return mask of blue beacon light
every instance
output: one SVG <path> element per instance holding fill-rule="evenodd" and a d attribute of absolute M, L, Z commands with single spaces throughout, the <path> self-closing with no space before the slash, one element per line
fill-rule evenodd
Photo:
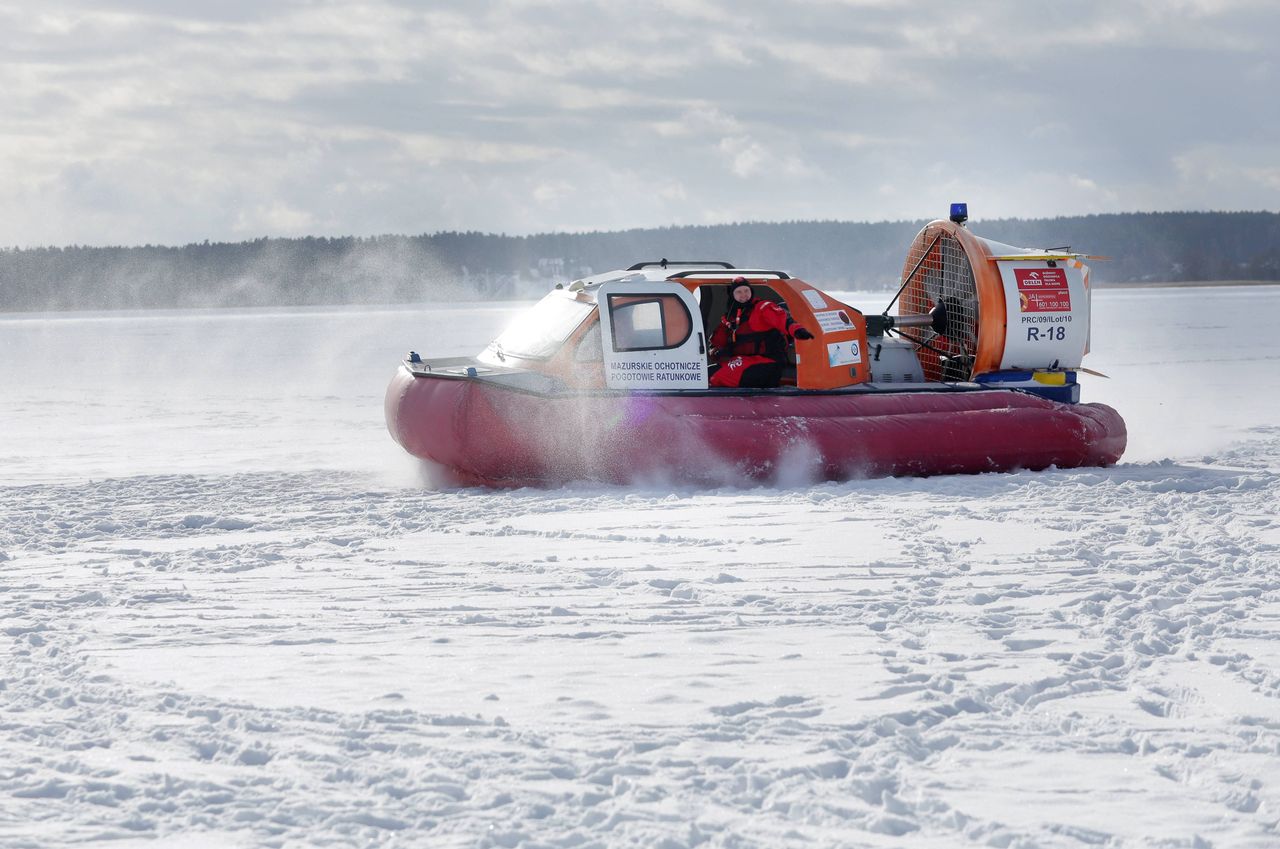
<path fill-rule="evenodd" d="M 950 208 L 950 220 L 960 225 L 964 225 L 968 218 L 967 203 L 951 203 Z"/>

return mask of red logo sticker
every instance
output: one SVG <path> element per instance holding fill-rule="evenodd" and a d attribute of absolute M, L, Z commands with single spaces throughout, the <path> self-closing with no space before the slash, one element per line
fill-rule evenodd
<path fill-rule="evenodd" d="M 1044 268 L 1040 269 L 1014 269 L 1015 278 L 1019 292 L 1021 312 L 1069 312 L 1071 308 L 1070 292 L 1065 270 L 1060 268 Z"/>

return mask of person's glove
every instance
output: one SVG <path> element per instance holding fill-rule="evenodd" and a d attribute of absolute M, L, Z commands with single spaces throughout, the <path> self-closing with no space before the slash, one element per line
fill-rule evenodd
<path fill-rule="evenodd" d="M 797 327 L 794 332 L 794 338 L 802 340 L 809 340 L 814 338 L 814 336 L 808 329 L 801 327 Z"/>

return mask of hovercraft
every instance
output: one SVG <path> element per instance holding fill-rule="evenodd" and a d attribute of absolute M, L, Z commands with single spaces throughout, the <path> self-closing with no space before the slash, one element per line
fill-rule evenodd
<path fill-rule="evenodd" d="M 558 285 L 474 358 L 424 359 L 411 351 L 386 390 L 385 411 L 390 434 L 410 453 L 439 467 L 457 484 L 498 486 L 541 485 L 570 481 L 731 483 L 742 480 L 832 480 L 895 475 L 928 475 L 1111 465 L 1121 457 L 1128 437 L 1122 417 L 1107 405 L 1080 402 L 1079 372 L 1089 347 L 1090 279 L 1084 256 L 1064 250 L 1021 249 L 980 238 L 966 229 L 964 205 L 955 205 L 951 219 L 931 222 L 915 236 L 904 264 L 901 287 L 882 314 L 866 314 L 784 271 L 737 268 L 724 261 L 654 261 Z M 747 278 L 756 297 L 775 302 L 814 337 L 794 340 L 777 389 L 723 389 L 710 386 L 710 335 L 729 307 L 731 280 Z"/>

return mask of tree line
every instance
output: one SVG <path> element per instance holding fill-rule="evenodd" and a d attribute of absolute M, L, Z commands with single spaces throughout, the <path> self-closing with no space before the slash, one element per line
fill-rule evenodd
<path fill-rule="evenodd" d="M 926 221 L 870 222 L 807 221 L 671 227 L 610 232 L 562 233 L 515 236 L 470 232 L 354 237 L 263 238 L 235 243 L 202 243 L 177 246 L 11 248 L 0 250 L 0 311 L 82 310 L 416 302 L 452 298 L 474 299 L 532 297 L 554 285 L 645 260 L 670 259 L 726 260 L 740 267 L 785 269 L 823 288 L 875 290 L 896 286 L 910 241 Z M 1008 219 L 970 222 L 976 234 L 1019 247 L 1070 249 L 1110 258 L 1091 264 L 1097 285 L 1239 280 L 1280 282 L 1280 214 L 1265 211 L 1108 214 L 1047 219 Z"/>

